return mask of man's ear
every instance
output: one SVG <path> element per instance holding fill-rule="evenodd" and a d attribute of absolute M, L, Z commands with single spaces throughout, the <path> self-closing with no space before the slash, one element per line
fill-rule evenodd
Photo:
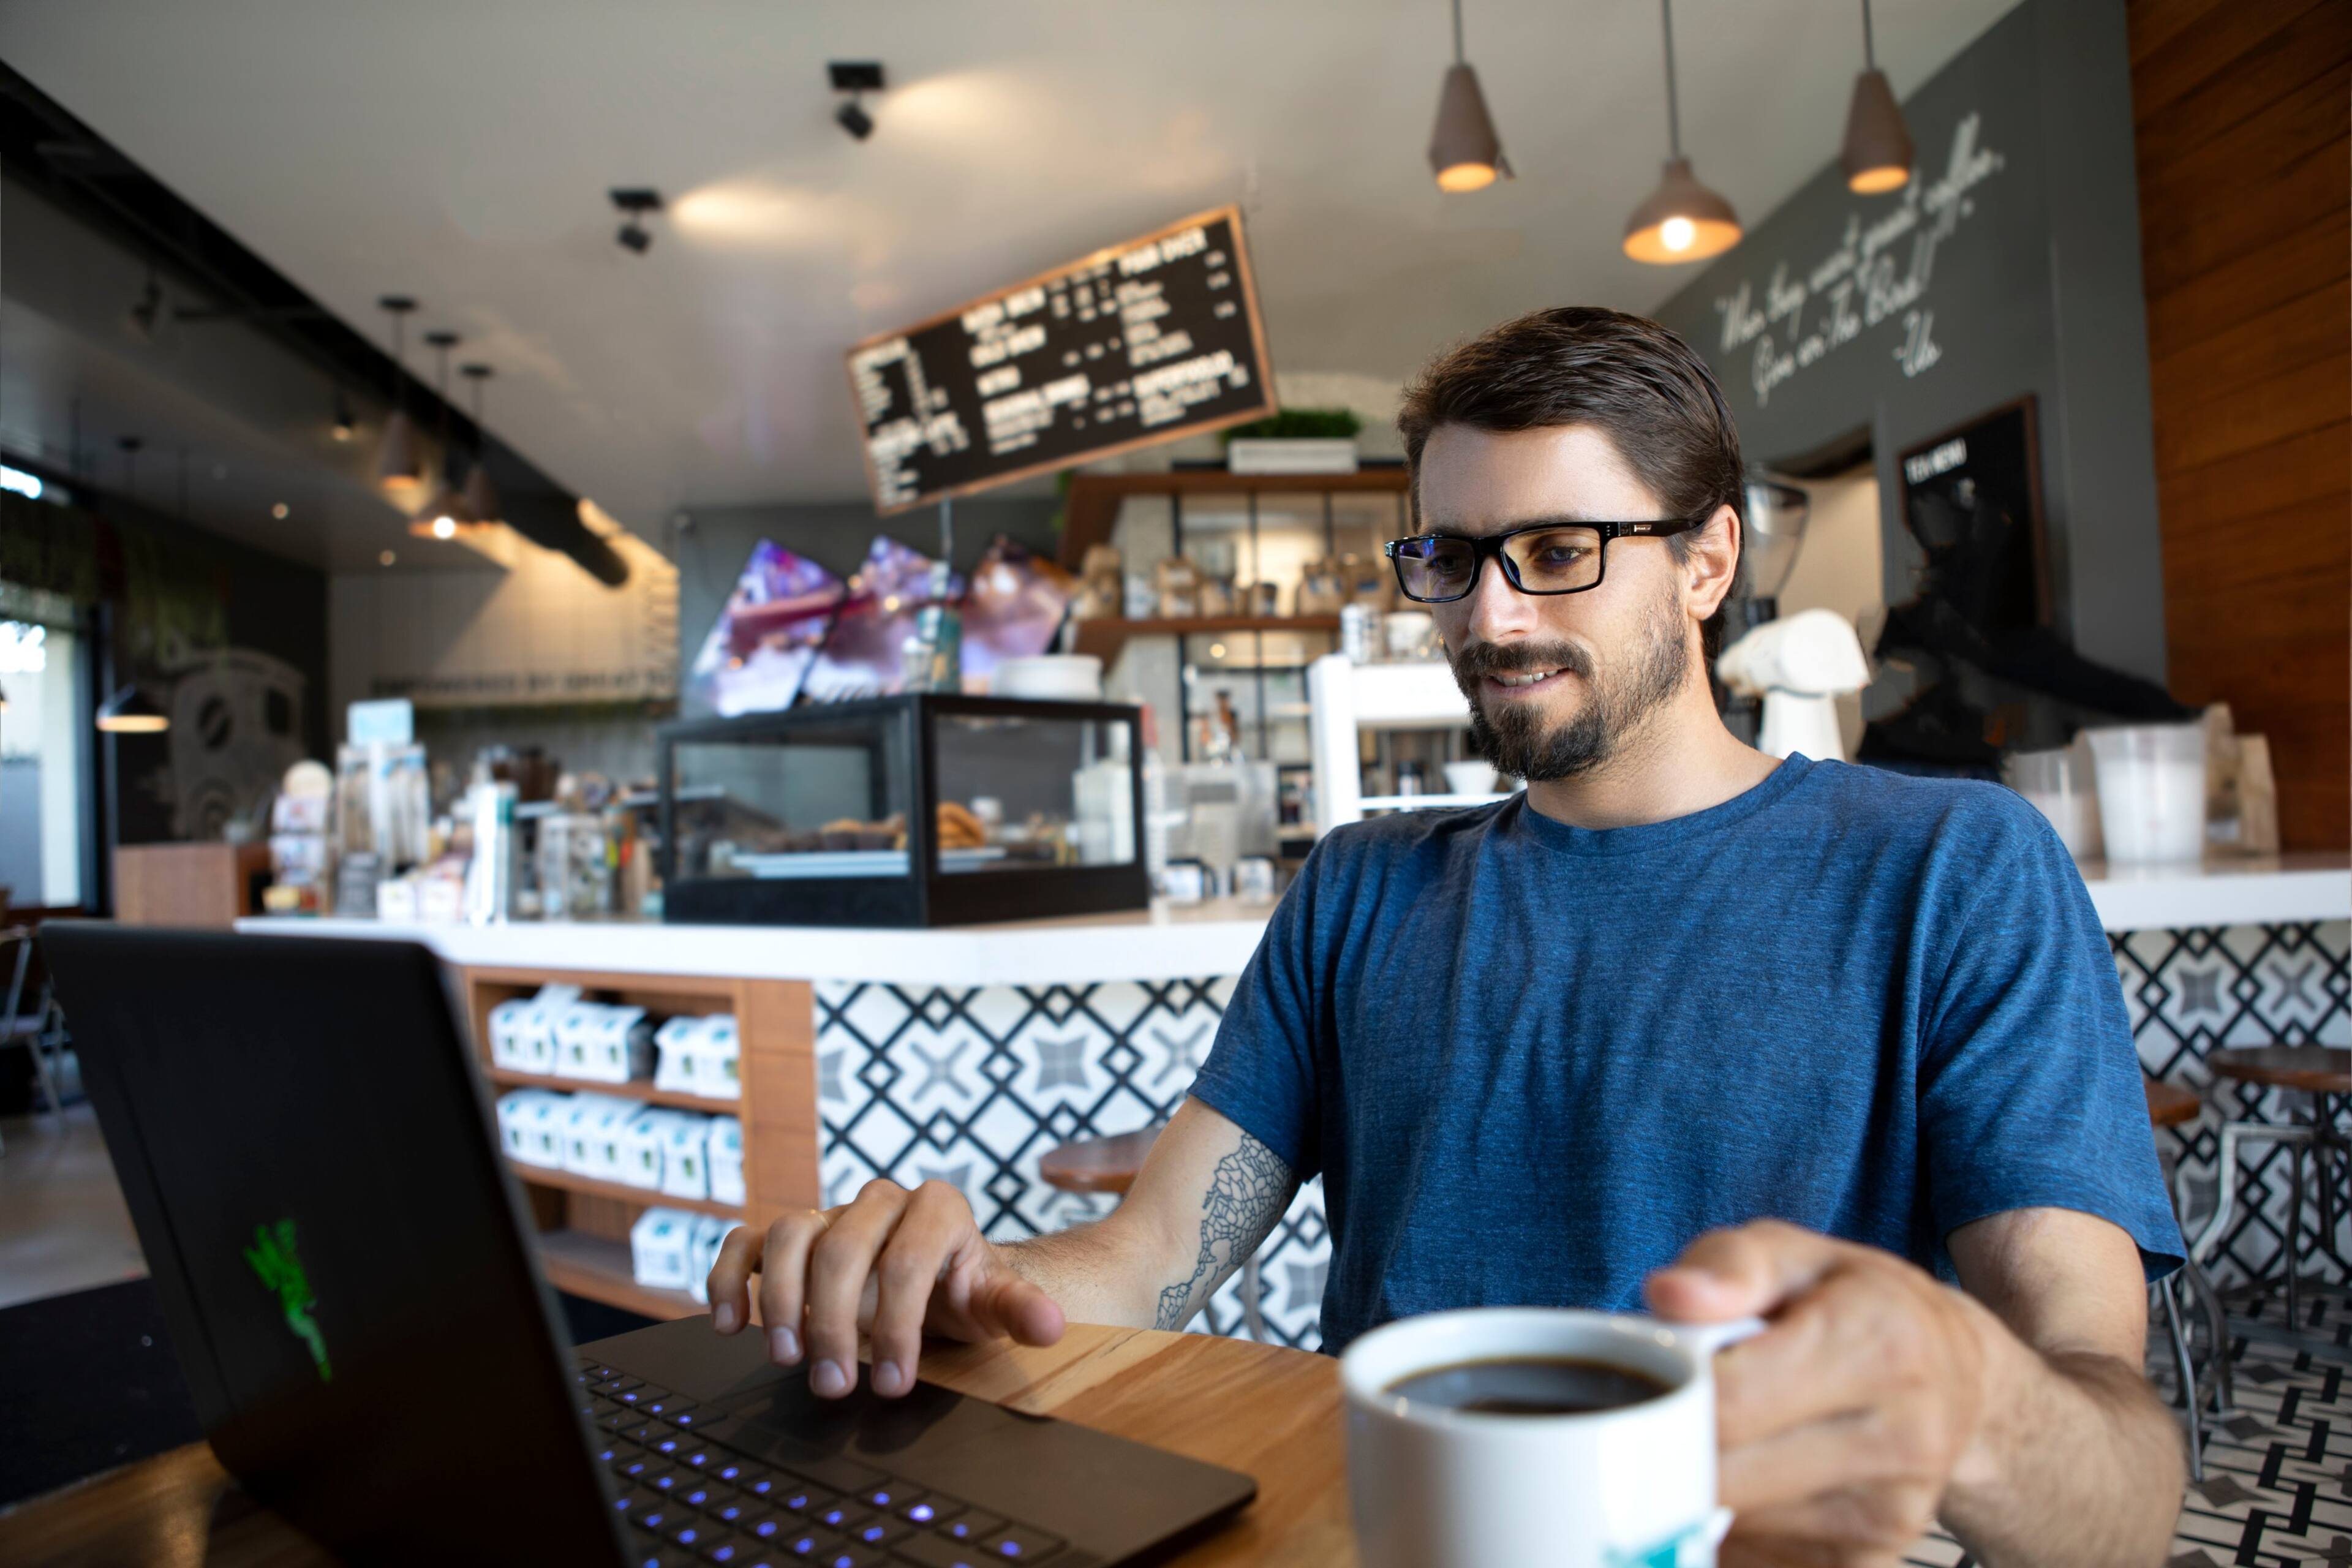
<path fill-rule="evenodd" d="M 1740 551 L 1740 521 L 1730 504 L 1720 505 L 1704 525 L 1685 537 L 1690 542 L 1682 563 L 1689 612 L 1695 620 L 1703 622 L 1712 616 L 1734 589 Z"/>

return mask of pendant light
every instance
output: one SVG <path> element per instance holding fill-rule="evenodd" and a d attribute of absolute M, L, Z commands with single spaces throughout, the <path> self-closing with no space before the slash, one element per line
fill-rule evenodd
<path fill-rule="evenodd" d="M 1910 181 L 1915 148 L 1887 77 L 1875 67 L 1870 0 L 1862 0 L 1866 68 L 1856 79 L 1842 152 L 1842 161 L 1850 190 L 1861 195 L 1878 195 L 1898 190 Z"/>
<path fill-rule="evenodd" d="M 1724 197 L 1699 183 L 1681 149 L 1672 37 L 1670 0 L 1661 0 L 1671 155 L 1664 169 L 1661 184 L 1629 217 L 1622 244 L 1625 255 L 1639 261 L 1662 264 L 1704 259 L 1726 252 L 1739 241 L 1743 232 L 1733 208 Z"/>
<path fill-rule="evenodd" d="M 404 322 L 406 315 L 416 308 L 416 300 L 406 296 L 385 296 L 378 303 L 392 317 L 394 356 L 391 404 L 377 465 L 378 482 L 387 488 L 416 483 L 424 475 L 415 425 L 404 408 Z"/>
<path fill-rule="evenodd" d="M 426 334 L 426 341 L 436 353 L 436 395 L 440 405 L 435 483 L 431 497 L 419 515 L 427 521 L 433 536 L 445 541 L 455 537 L 462 526 L 474 521 L 464 499 L 451 487 L 447 480 L 448 440 L 447 371 L 449 352 L 459 341 L 456 332 L 438 331 Z"/>
<path fill-rule="evenodd" d="M 476 521 L 486 523 L 500 521 L 500 502 L 486 464 L 487 432 L 482 423 L 482 399 L 485 381 L 493 374 L 492 367 L 478 363 L 461 366 L 461 373 L 469 379 L 472 388 L 472 416 L 476 432 L 476 446 L 472 466 L 460 496 Z"/>
<path fill-rule="evenodd" d="M 1484 189 L 1499 176 L 1512 175 L 1474 69 L 1465 61 L 1463 42 L 1461 0 L 1453 0 L 1454 61 L 1444 77 L 1437 117 L 1429 148 L 1430 164 L 1440 189 L 1453 194 Z"/>
<path fill-rule="evenodd" d="M 170 724 L 169 715 L 142 690 L 135 682 L 127 682 L 113 692 L 96 712 L 96 727 L 101 731 L 113 734 L 131 733 L 157 733 L 168 731 Z"/>

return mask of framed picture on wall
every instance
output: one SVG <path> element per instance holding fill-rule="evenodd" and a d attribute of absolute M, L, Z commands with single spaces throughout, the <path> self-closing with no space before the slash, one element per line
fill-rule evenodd
<path fill-rule="evenodd" d="M 2054 626 L 2053 596 L 2042 495 L 2036 398 L 2029 393 L 1898 454 L 1903 520 L 1951 600 L 1971 624 L 1987 633 Z"/>

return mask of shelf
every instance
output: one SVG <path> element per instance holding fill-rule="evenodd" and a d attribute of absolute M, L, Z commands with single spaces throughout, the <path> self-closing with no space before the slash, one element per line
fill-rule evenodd
<path fill-rule="evenodd" d="M 689 1210 L 730 1218 L 743 1218 L 741 1207 L 706 1199 L 698 1199 L 667 1194 L 656 1188 L 643 1188 L 586 1177 L 566 1170 L 534 1165 L 509 1160 L 519 1179 L 529 1184 L 551 1187 L 593 1196 L 612 1199 L 644 1207 L 662 1206 Z"/>
<path fill-rule="evenodd" d="M 1077 621 L 1074 652 L 1101 657 L 1106 668 L 1115 663 L 1126 639 L 1149 636 L 1181 636 L 1260 632 L 1336 635 L 1339 626 L 1338 615 L 1262 617 L 1239 616 L 1135 620 L 1101 618 Z"/>
<path fill-rule="evenodd" d="M 538 1237 L 542 1268 L 550 1283 L 559 1290 L 656 1319 L 671 1320 L 702 1315 L 708 1309 L 685 1291 L 640 1285 L 634 1279 L 629 1243 L 566 1229 L 542 1233 Z"/>
<path fill-rule="evenodd" d="M 562 1092 L 585 1091 L 642 1100 L 657 1105 L 706 1111 L 716 1114 L 740 1114 L 740 1100 L 714 1098 L 656 1089 L 645 1079 L 617 1083 L 550 1076 L 501 1068 L 485 1066 L 484 1077 L 493 1083 L 509 1087 L 537 1088 Z"/>
<path fill-rule="evenodd" d="M 1109 540 L 1122 503 L 1129 497 L 1262 494 L 1404 494 L 1410 482 L 1409 471 L 1401 466 L 1360 468 L 1353 473 L 1255 475 L 1215 469 L 1188 469 L 1140 474 L 1077 474 L 1073 477 L 1066 505 L 1060 563 L 1074 570 L 1081 565 L 1087 547 Z"/>

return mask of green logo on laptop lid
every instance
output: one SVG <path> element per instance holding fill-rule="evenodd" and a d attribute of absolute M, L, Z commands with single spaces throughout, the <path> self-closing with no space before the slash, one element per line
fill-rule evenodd
<path fill-rule="evenodd" d="M 322 1382 L 331 1381 L 331 1370 L 322 1335 L 312 1315 L 317 1301 L 296 1250 L 295 1223 L 289 1218 L 255 1227 L 255 1245 L 243 1252 L 246 1259 L 264 1287 L 278 1296 L 288 1329 L 308 1346 Z"/>

